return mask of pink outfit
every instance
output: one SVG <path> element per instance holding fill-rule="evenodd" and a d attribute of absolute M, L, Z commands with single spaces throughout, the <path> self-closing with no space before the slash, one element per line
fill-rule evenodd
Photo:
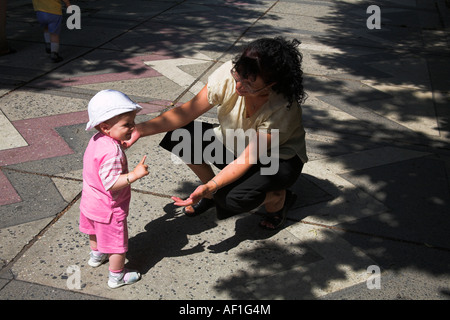
<path fill-rule="evenodd" d="M 128 168 L 126 156 L 119 142 L 112 138 L 99 132 L 92 137 L 85 152 L 83 160 L 83 186 L 80 207 L 80 231 L 89 234 L 95 234 L 97 237 L 98 250 L 103 253 L 123 253 L 127 251 L 127 245 L 128 239 L 126 219 L 128 214 L 131 195 L 131 190 L 130 185 L 124 188 L 116 191 L 109 191 L 121 174 L 128 173 Z"/>
<path fill-rule="evenodd" d="M 105 224 L 88 219 L 81 212 L 80 217 L 80 231 L 86 234 L 92 235 L 96 235 L 97 241 L 97 250 L 102 253 L 115 254 L 122 254 L 128 252 L 128 233 L 126 217 L 113 215 L 110 223 Z"/>

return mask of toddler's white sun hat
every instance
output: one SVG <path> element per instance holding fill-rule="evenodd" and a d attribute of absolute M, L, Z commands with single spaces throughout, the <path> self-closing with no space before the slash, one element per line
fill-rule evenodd
<path fill-rule="evenodd" d="M 90 130 L 101 123 L 106 121 L 118 115 L 136 110 L 138 112 L 143 108 L 136 103 L 131 100 L 128 96 L 121 92 L 115 90 L 107 89 L 99 92 L 91 99 L 88 105 L 89 122 L 87 123 L 86 130 Z"/>

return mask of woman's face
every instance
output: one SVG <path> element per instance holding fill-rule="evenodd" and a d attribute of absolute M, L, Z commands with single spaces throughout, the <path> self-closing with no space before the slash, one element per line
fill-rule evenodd
<path fill-rule="evenodd" d="M 236 93 L 241 96 L 258 95 L 264 95 L 268 93 L 271 87 L 274 83 L 267 85 L 264 81 L 261 76 L 258 75 L 253 81 L 250 79 L 245 79 L 241 78 L 234 68 L 230 70 L 233 77 L 236 82 Z"/>

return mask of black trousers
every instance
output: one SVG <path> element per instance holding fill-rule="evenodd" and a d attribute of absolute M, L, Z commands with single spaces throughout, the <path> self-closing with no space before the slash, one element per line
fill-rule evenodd
<path fill-rule="evenodd" d="M 261 168 L 268 168 L 271 164 L 263 164 L 259 162 L 253 165 L 244 175 L 234 182 L 218 190 L 214 197 L 218 219 L 224 219 L 241 213 L 250 211 L 258 207 L 264 202 L 267 192 L 286 189 L 292 186 L 301 174 L 303 164 L 299 157 L 296 156 L 290 159 L 275 159 L 279 162 L 277 171 L 273 174 L 262 174 Z M 176 155 L 180 157 L 184 162 L 194 164 L 209 163 L 215 165 L 218 169 L 222 169 L 229 163 L 235 159 L 234 154 L 229 151 L 220 141 L 214 138 L 210 139 L 203 138 L 212 135 L 204 134 L 213 129 L 213 125 L 208 123 L 193 121 L 184 127 L 167 133 L 160 143 L 160 146 L 171 152 L 176 151 Z M 210 157 L 205 158 L 203 154 L 206 149 L 213 150 Z M 180 148 L 181 143 L 186 148 Z"/>

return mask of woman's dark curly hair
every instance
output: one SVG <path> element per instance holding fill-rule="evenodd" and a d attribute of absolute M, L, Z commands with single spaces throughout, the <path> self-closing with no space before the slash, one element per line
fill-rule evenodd
<path fill-rule="evenodd" d="M 305 101 L 306 96 L 303 86 L 303 73 L 301 69 L 302 56 L 297 47 L 301 42 L 296 39 L 288 41 L 282 37 L 264 38 L 253 41 L 245 47 L 242 53 L 232 61 L 237 72 L 242 78 L 254 81 L 259 74 L 266 84 L 277 83 L 271 87 L 276 93 L 281 94 L 288 100 L 290 106 L 295 100 L 300 104 Z"/>

